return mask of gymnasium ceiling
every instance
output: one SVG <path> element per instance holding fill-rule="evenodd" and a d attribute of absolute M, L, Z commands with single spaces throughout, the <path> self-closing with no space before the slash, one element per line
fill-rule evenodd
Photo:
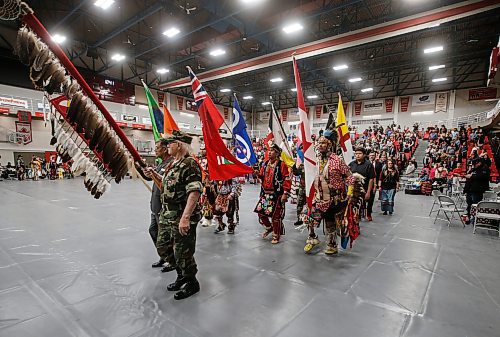
<path fill-rule="evenodd" d="M 172 93 L 191 96 L 190 87 L 169 88 L 169 84 L 187 76 L 185 66 L 190 66 L 198 74 L 316 41 L 463 2 L 454 0 L 248 0 L 193 0 L 186 1 L 116 0 L 106 11 L 94 5 L 95 0 L 33 0 L 27 1 L 51 34 L 61 34 L 68 38 L 61 45 L 76 65 L 102 75 L 137 84 L 143 79 L 153 88 L 163 88 Z M 305 96 L 318 96 L 305 101 L 307 105 L 335 103 L 338 91 L 349 101 L 482 86 L 486 84 L 487 71 L 491 50 L 498 42 L 500 31 L 500 8 L 488 11 L 427 28 L 298 60 Z M 296 107 L 292 64 L 288 62 L 209 81 L 202 81 L 217 103 L 230 106 L 232 93 L 221 93 L 219 89 L 228 88 L 237 94 L 244 109 L 258 111 L 268 109 L 261 104 L 272 96 L 279 109 Z M 14 43 L 16 24 L 0 22 L 0 58 L 12 58 L 11 48 Z M 300 22 L 303 29 L 295 33 L 285 34 L 282 27 L 293 22 Z M 437 45 L 443 45 L 445 50 L 432 54 L 424 54 L 423 49 Z M 180 32 L 170 39 L 161 33 L 174 26 Z M 217 48 L 223 49 L 226 53 L 218 57 L 211 56 L 210 52 Z M 116 62 L 111 59 L 118 52 L 126 57 L 124 61 Z M 334 71 L 332 66 L 347 64 L 349 69 Z M 429 71 L 431 65 L 446 65 L 443 69 Z M 448 78 L 445 82 L 433 83 L 432 79 L 441 77 Z M 353 77 L 363 78 L 360 82 L 351 83 L 347 80 Z M 280 76 L 284 81 L 272 83 L 269 79 Z M 168 73 L 160 74 L 156 71 L 162 68 L 168 69 Z M 365 88 L 374 88 L 371 92 L 360 92 Z M 253 99 L 243 100 L 242 96 L 252 96 Z"/>

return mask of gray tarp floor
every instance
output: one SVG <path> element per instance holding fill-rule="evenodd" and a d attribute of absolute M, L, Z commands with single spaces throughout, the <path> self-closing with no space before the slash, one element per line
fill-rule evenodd
<path fill-rule="evenodd" d="M 166 289 L 166 285 L 175 279 L 174 273 L 163 274 L 150 266 L 157 258 L 147 230 L 149 223 L 149 195 L 140 182 L 127 181 L 112 188 L 101 200 L 96 201 L 85 191 L 80 178 L 73 181 L 0 182 L 0 337 L 58 336 L 232 336 L 371 336 L 500 336 L 500 242 L 495 234 L 482 232 L 473 236 L 471 227 L 463 228 L 458 221 L 449 229 L 444 222 L 433 223 L 427 216 L 431 203 L 430 197 L 397 194 L 395 216 L 383 216 L 377 211 L 374 222 L 361 224 L 361 236 L 350 251 L 341 251 L 338 257 L 327 257 L 320 251 L 307 257 L 302 251 L 306 235 L 294 230 L 292 223 L 295 206 L 288 206 L 286 221 L 287 234 L 276 247 L 260 237 L 261 228 L 253 211 L 258 191 L 256 186 L 245 186 L 241 202 L 241 223 L 235 235 L 213 234 L 213 228 L 198 228 L 197 259 L 202 292 L 178 303 Z"/>

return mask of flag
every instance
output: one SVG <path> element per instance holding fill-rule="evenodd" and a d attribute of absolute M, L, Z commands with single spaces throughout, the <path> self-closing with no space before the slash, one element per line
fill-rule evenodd
<path fill-rule="evenodd" d="M 191 84 L 193 93 L 202 125 L 202 130 L 204 139 L 206 146 L 206 151 L 209 177 L 213 180 L 227 180 L 239 176 L 253 172 L 252 168 L 245 165 L 237 160 L 226 146 L 219 133 L 219 129 L 225 121 L 222 116 L 190 67 L 187 67 L 191 80 Z"/>
<path fill-rule="evenodd" d="M 339 92 L 339 99 L 337 111 L 336 126 L 339 136 L 339 144 L 342 149 L 344 161 L 348 164 L 353 160 L 354 154 L 350 134 L 345 116 L 341 96 Z"/>
<path fill-rule="evenodd" d="M 242 113 L 237 99 L 235 94 L 234 98 L 233 109 L 233 122 L 232 126 L 233 130 L 233 136 L 235 140 L 236 152 L 236 157 L 239 161 L 248 166 L 253 166 L 257 161 L 251 141 L 248 135 L 246 130 L 247 126 Z"/>
<path fill-rule="evenodd" d="M 172 135 L 173 131 L 175 130 L 180 131 L 180 129 L 171 115 L 165 104 L 163 104 L 164 116 L 164 134 L 171 135 Z"/>
<path fill-rule="evenodd" d="M 285 132 L 278 116 L 276 112 L 273 104 L 271 104 L 272 110 L 271 115 L 269 121 L 269 133 L 266 139 L 266 144 L 272 139 L 274 139 L 274 143 L 278 145 L 282 150 L 281 155 L 281 159 L 287 166 L 292 167 L 296 161 L 293 160 L 292 153 L 289 146 Z"/>
<path fill-rule="evenodd" d="M 298 166 L 303 163 L 304 163 L 304 154 L 301 140 L 299 138 L 296 144 L 297 153 L 296 164 Z"/>
<path fill-rule="evenodd" d="M 311 134 L 311 128 L 308 115 L 306 111 L 305 105 L 297 63 L 295 57 L 293 57 L 293 63 L 296 87 L 297 89 L 297 102 L 300 120 L 299 127 L 299 138 L 302 144 L 302 147 L 305 178 L 305 184 L 306 198 L 309 209 L 312 205 L 312 201 L 314 196 L 314 180 L 317 173 L 317 161 L 312 139 Z"/>
<path fill-rule="evenodd" d="M 149 112 L 153 129 L 153 133 L 155 142 L 159 140 L 164 132 L 164 118 L 163 114 L 160 109 L 159 106 L 151 92 L 147 86 L 144 81 L 141 80 L 142 84 L 143 84 L 146 96 L 148 102 Z"/>

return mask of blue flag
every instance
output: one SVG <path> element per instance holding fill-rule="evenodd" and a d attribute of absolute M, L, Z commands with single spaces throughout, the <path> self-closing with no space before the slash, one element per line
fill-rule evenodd
<path fill-rule="evenodd" d="M 248 166 L 254 165 L 257 161 L 256 155 L 255 155 L 252 143 L 247 133 L 246 129 L 247 127 L 240 108 L 236 95 L 234 98 L 233 113 L 233 134 L 235 138 L 235 150 L 236 158 L 242 163 Z"/>

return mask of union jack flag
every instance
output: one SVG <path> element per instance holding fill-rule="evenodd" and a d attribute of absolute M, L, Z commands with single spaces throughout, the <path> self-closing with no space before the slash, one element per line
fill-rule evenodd
<path fill-rule="evenodd" d="M 187 67 L 191 81 L 192 90 L 194 98 L 196 103 L 205 99 L 208 95 L 203 86 L 194 73 L 190 67 Z M 199 106 L 199 104 L 196 105 Z"/>

